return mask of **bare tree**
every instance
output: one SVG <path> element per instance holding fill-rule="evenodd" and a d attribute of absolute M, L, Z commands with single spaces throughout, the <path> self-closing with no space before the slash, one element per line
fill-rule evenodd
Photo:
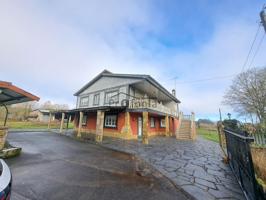
<path fill-rule="evenodd" d="M 232 84 L 229 89 L 225 94 L 223 103 L 232 107 L 234 111 L 242 115 L 248 115 L 250 116 L 255 115 L 258 119 L 260 123 L 266 123 L 266 67 L 262 68 L 253 68 L 241 73 L 235 77 Z"/>

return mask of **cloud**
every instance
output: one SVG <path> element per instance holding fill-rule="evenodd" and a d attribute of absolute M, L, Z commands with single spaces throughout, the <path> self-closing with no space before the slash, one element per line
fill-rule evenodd
<path fill-rule="evenodd" d="M 111 71 L 121 73 L 133 73 L 150 74 L 170 90 L 175 87 L 172 77 L 178 77 L 177 83 L 187 81 L 234 74 L 240 72 L 256 28 L 255 19 L 254 21 L 239 17 L 225 18 L 215 16 L 218 20 L 212 19 L 211 23 L 217 22 L 212 27 L 205 30 L 208 34 L 208 38 L 201 41 L 201 38 L 197 38 L 197 30 L 192 26 L 191 30 L 196 38 L 191 38 L 197 45 L 190 44 L 189 48 L 170 47 L 161 40 L 169 34 L 165 29 L 169 27 L 171 23 L 169 17 L 167 11 L 163 10 L 151 1 L 140 1 L 120 0 L 100 1 L 93 0 L 89 1 L 61 1 L 47 2 L 27 1 L 27 3 L 18 1 L 1 1 L 0 10 L 0 24 L 1 29 L 0 36 L 0 57 L 1 79 L 13 82 L 39 96 L 43 101 L 51 100 L 57 103 L 67 103 L 74 106 L 76 100 L 72 95 L 93 77 L 105 68 Z M 217 112 L 225 90 L 230 84 L 230 79 L 220 79 L 215 81 L 203 82 L 191 84 L 176 84 L 178 98 L 182 101 L 180 108 L 186 112 L 194 111 L 200 116 L 212 115 Z M 260 51 L 253 66 L 261 66 L 265 64 L 264 54 Z M 265 42 L 261 48 L 265 50 Z M 176 35 L 171 35 L 172 40 Z M 189 32 L 189 26 L 185 29 Z M 199 22 L 197 28 L 201 27 Z"/>

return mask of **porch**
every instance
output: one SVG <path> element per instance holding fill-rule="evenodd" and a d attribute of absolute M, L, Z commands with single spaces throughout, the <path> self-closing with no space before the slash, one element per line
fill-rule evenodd
<path fill-rule="evenodd" d="M 77 137 L 80 138 L 90 134 L 95 136 L 95 140 L 98 142 L 102 142 L 103 136 L 118 138 L 127 140 L 132 139 L 140 139 L 143 143 L 148 144 L 148 138 L 155 136 L 176 136 L 176 132 L 178 129 L 178 120 L 176 117 L 165 114 L 158 112 L 153 112 L 142 109 L 135 110 L 127 109 L 122 107 L 118 108 L 106 107 L 107 108 L 89 109 L 78 109 L 67 111 L 63 111 L 56 113 L 56 118 L 61 118 L 61 124 L 59 132 L 62 133 L 64 132 L 64 124 L 67 124 L 67 128 L 69 122 L 73 120 L 74 126 L 74 131 Z"/>

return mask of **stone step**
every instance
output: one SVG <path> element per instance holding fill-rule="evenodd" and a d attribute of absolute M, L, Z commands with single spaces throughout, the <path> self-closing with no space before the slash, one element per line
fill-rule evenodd
<path fill-rule="evenodd" d="M 179 129 L 179 132 L 190 132 L 192 130 L 188 129 Z"/>
<path fill-rule="evenodd" d="M 190 134 L 185 134 L 187 135 L 181 134 L 178 135 L 181 137 L 190 137 Z"/>
<path fill-rule="evenodd" d="M 188 140 L 192 138 L 188 137 L 183 137 L 179 136 L 178 139 L 185 139 L 183 140 L 187 139 Z"/>
<path fill-rule="evenodd" d="M 190 128 L 192 126 L 182 126 L 179 128 Z"/>
<path fill-rule="evenodd" d="M 188 127 L 180 127 L 179 131 L 180 130 L 185 130 L 183 129 L 187 130 L 190 130 L 192 128 Z"/>

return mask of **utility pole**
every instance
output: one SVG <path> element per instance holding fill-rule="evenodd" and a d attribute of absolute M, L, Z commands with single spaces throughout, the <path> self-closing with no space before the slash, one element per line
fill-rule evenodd
<path fill-rule="evenodd" d="M 266 16 L 265 9 L 266 11 L 266 6 L 263 6 L 263 8 L 261 12 L 260 13 L 261 22 L 264 28 L 266 34 Z"/>

